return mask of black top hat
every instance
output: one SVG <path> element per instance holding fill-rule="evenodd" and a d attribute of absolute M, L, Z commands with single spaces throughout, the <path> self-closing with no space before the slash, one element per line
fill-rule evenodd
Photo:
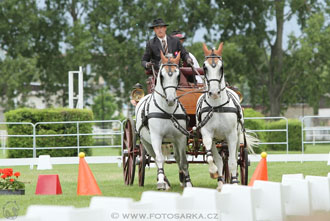
<path fill-rule="evenodd" d="M 164 26 L 168 26 L 168 24 L 167 24 L 160 18 L 156 19 L 155 19 L 152 24 L 152 25 L 148 27 L 151 29 L 155 28 L 153 27 Z"/>
<path fill-rule="evenodd" d="M 173 31 L 171 34 L 171 36 L 176 37 L 180 39 L 186 39 L 186 37 L 179 31 Z"/>

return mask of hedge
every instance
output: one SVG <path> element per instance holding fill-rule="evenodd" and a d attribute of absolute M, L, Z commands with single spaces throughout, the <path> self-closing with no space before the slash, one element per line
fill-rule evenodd
<path fill-rule="evenodd" d="M 251 120 L 253 119 L 248 119 L 244 120 L 244 125 L 247 130 L 260 130 L 265 129 L 265 120 L 261 119 Z M 251 108 L 244 108 L 244 117 L 263 117 L 265 116 L 261 113 Z M 254 152 L 259 153 L 266 150 L 266 146 L 264 145 L 260 145 L 256 148 L 254 148 Z M 256 134 L 259 140 L 263 141 L 266 140 L 266 134 L 262 132 L 257 132 Z"/>
<path fill-rule="evenodd" d="M 293 119 L 289 119 L 288 122 L 288 131 L 289 147 L 289 151 L 291 151 L 296 150 L 301 151 L 302 146 L 301 145 L 301 123 L 299 120 Z M 267 132 L 267 142 L 285 142 L 286 140 L 286 133 L 284 132 Z M 285 129 L 286 127 L 286 122 L 285 120 L 281 120 L 279 121 L 275 121 L 268 124 L 267 128 L 270 129 Z M 274 150 L 286 150 L 286 146 L 285 144 L 279 145 L 273 144 L 269 144 L 268 146 L 267 144 L 267 149 Z"/>
<path fill-rule="evenodd" d="M 29 122 L 34 124 L 38 122 L 50 122 L 73 121 L 88 121 L 93 120 L 93 115 L 92 111 L 88 110 L 61 108 L 40 109 L 22 108 L 5 113 L 6 122 Z M 40 137 L 36 138 L 36 147 L 77 147 L 77 136 L 60 136 L 58 137 Z M 77 124 L 38 124 L 36 128 L 36 135 L 55 134 L 76 134 L 77 130 Z M 77 148 L 71 149 L 45 149 L 37 150 L 37 156 L 47 154 L 53 157 L 70 156 L 77 156 Z M 33 135 L 33 129 L 31 125 L 24 125 L 20 124 L 18 125 L 7 125 L 8 133 L 10 135 Z M 33 137 L 8 137 L 8 147 L 33 147 Z M 33 150 L 18 150 L 8 149 L 8 158 L 16 158 L 33 157 Z M 93 142 L 92 136 L 79 136 L 79 146 L 92 146 Z M 85 124 L 79 124 L 79 133 L 92 133 L 92 123 Z M 87 155 L 91 155 L 91 149 L 85 148 L 81 148 L 80 151 L 84 151 Z"/>

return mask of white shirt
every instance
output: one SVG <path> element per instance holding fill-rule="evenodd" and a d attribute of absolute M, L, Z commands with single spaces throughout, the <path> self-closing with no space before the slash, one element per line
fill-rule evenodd
<path fill-rule="evenodd" d="M 167 46 L 167 39 L 166 34 L 164 38 L 159 38 L 157 35 L 157 39 L 158 38 L 160 42 L 162 47 L 163 47 L 163 45 L 162 41 L 164 40 Z"/>
<path fill-rule="evenodd" d="M 189 55 L 190 57 L 193 61 L 194 65 L 192 65 L 196 68 L 200 68 L 200 66 L 197 60 L 194 55 L 189 52 Z"/>
<path fill-rule="evenodd" d="M 192 59 L 194 64 L 193 66 L 196 68 L 200 68 L 200 66 L 197 60 L 194 55 L 189 52 L 189 55 L 191 59 Z M 203 82 L 203 77 L 198 75 L 195 75 L 195 77 L 197 81 L 197 83 L 203 83 L 204 81 Z"/>

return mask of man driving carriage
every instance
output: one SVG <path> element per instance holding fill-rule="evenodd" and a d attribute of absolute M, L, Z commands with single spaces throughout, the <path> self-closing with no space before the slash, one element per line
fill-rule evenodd
<path fill-rule="evenodd" d="M 151 26 L 148 28 L 153 29 L 156 36 L 152 39 L 147 42 L 145 52 L 142 58 L 141 64 L 145 69 L 150 69 L 153 63 L 156 72 L 159 68 L 159 63 L 161 59 L 160 52 L 161 50 L 164 55 L 170 54 L 174 55 L 181 51 L 181 58 L 189 65 L 193 66 L 193 60 L 189 56 L 189 54 L 182 45 L 179 39 L 166 34 L 168 24 L 167 24 L 160 18 L 154 20 Z"/>

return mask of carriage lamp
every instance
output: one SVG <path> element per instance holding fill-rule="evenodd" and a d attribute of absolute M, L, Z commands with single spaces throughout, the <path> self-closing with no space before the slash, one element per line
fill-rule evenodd
<path fill-rule="evenodd" d="M 136 106 L 139 101 L 143 98 L 145 94 L 144 95 L 144 90 L 142 89 L 142 85 L 138 83 L 136 85 L 135 84 L 131 93 L 131 104 L 132 102 L 133 106 Z"/>

